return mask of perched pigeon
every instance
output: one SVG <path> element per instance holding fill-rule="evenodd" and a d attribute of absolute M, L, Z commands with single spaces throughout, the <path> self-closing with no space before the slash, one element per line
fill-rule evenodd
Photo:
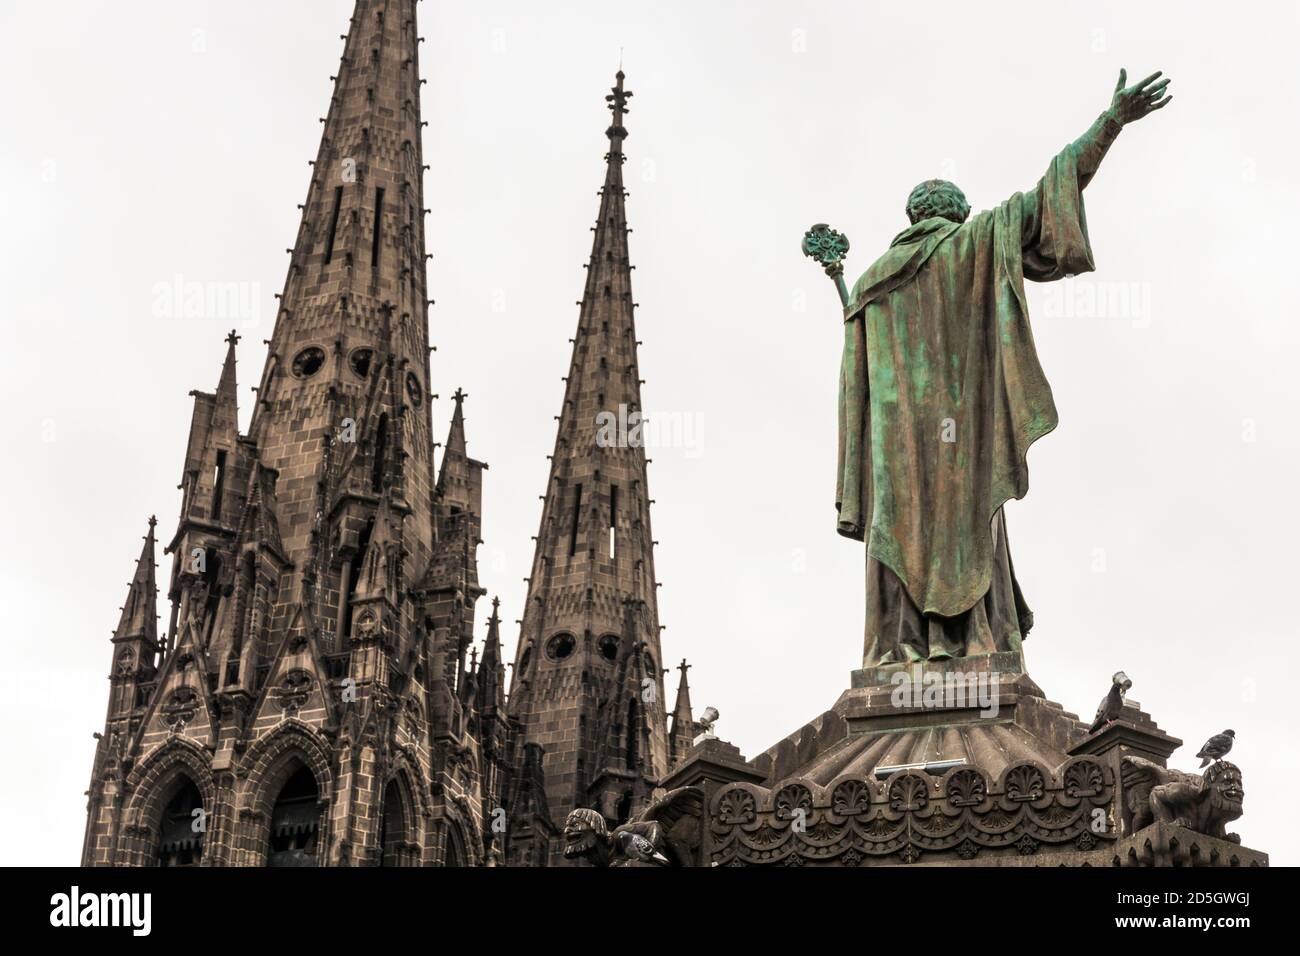
<path fill-rule="evenodd" d="M 1233 746 L 1235 735 L 1233 730 L 1229 729 L 1208 739 L 1196 756 L 1202 758 L 1201 768 L 1206 767 L 1212 760 L 1217 761 L 1226 756 Z"/>
<path fill-rule="evenodd" d="M 653 843 L 648 839 L 638 834 L 624 830 L 615 834 L 615 838 L 625 856 L 629 859 L 637 860 L 641 862 L 653 862 L 665 866 L 670 865 L 670 861 L 656 850 Z"/>
<path fill-rule="evenodd" d="M 714 726 L 720 715 L 717 709 L 711 706 L 706 708 L 699 723 L 702 733 L 712 736 Z"/>
<path fill-rule="evenodd" d="M 1112 687 L 1099 706 L 1089 733 L 1095 732 L 1118 718 L 1123 710 L 1125 693 L 1133 684 L 1123 671 L 1115 673 L 1112 678 Z"/>

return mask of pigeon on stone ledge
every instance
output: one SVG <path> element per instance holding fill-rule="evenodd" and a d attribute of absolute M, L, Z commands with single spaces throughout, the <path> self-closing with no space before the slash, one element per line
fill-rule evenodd
<path fill-rule="evenodd" d="M 665 866 L 670 865 L 670 861 L 656 850 L 654 844 L 648 839 L 638 834 L 623 830 L 616 833 L 615 838 L 625 857 L 642 862 L 653 862 Z"/>
<path fill-rule="evenodd" d="M 1205 767 L 1212 761 L 1218 761 L 1228 754 L 1234 743 L 1235 734 L 1234 730 L 1229 729 L 1208 739 L 1196 756 L 1202 758 L 1201 768 Z"/>
<path fill-rule="evenodd" d="M 1089 733 L 1093 733 L 1117 719 L 1122 712 L 1124 704 L 1124 698 L 1127 691 L 1132 686 L 1132 682 L 1123 671 L 1115 673 L 1112 678 L 1112 687 L 1099 706 Z"/>

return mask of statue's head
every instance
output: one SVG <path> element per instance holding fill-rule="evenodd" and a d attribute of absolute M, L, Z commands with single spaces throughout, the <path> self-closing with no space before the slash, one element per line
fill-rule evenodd
<path fill-rule="evenodd" d="M 911 223 L 915 224 L 925 219 L 938 216 L 959 224 L 965 222 L 970 213 L 970 206 L 961 190 L 954 184 L 944 180 L 932 179 L 921 183 L 912 190 L 907 201 L 906 212 Z"/>
<path fill-rule="evenodd" d="M 608 829 L 604 818 L 598 811 L 587 808 L 577 808 L 570 812 L 564 825 L 564 858 L 569 859 L 586 857 L 606 848 Z"/>
<path fill-rule="evenodd" d="M 1244 790 L 1241 771 L 1237 766 L 1226 761 L 1220 761 L 1211 765 L 1204 773 L 1204 788 L 1209 791 L 1210 803 L 1213 808 L 1224 815 L 1226 819 L 1235 819 L 1241 815 L 1244 798 Z"/>

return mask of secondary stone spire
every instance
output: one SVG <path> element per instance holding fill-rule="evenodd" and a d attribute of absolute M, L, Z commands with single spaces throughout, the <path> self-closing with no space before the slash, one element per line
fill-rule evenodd
<path fill-rule="evenodd" d="M 676 765 L 692 747 L 695 735 L 695 724 L 693 716 L 688 677 L 689 664 L 684 658 L 678 668 L 680 675 L 675 705 L 673 709 L 670 733 L 670 747 L 672 764 Z"/>
<path fill-rule="evenodd" d="M 505 700 L 505 668 L 500 637 L 499 598 L 492 598 L 492 611 L 485 640 L 483 656 L 477 668 L 478 678 L 477 686 L 478 700 L 478 709 L 481 715 L 489 715 L 495 717 L 503 707 Z"/>
<path fill-rule="evenodd" d="M 623 178 L 628 92 L 621 70 L 607 99 L 612 114 L 604 182 L 563 401 L 516 656 L 510 708 L 525 741 L 543 746 L 546 789 L 552 817 L 559 820 L 576 806 L 597 806 L 613 823 L 625 820 L 669 767 L 645 454 L 641 441 L 641 398 Z"/>
<path fill-rule="evenodd" d="M 113 661 L 110 676 L 111 688 L 108 716 L 110 721 L 130 713 L 136 703 L 139 683 L 150 680 L 155 673 L 160 650 L 157 616 L 157 595 L 155 555 L 155 518 L 151 516 L 144 540 L 113 637 Z"/>
<path fill-rule="evenodd" d="M 142 640 L 156 651 L 158 640 L 156 602 L 156 565 L 154 560 L 156 544 L 155 537 L 156 518 L 151 516 L 148 523 L 148 529 L 128 591 L 127 601 L 123 607 L 118 625 L 114 633 L 114 639 L 119 641 Z"/>

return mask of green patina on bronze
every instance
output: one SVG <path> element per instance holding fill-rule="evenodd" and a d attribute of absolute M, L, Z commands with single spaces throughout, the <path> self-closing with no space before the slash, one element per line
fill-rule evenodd
<path fill-rule="evenodd" d="M 868 554 L 896 576 L 919 619 L 957 619 L 983 599 L 983 635 L 996 630 L 979 649 L 958 646 L 963 639 L 913 637 L 930 624 L 897 625 L 896 608 L 887 608 L 890 627 L 905 632 L 913 643 L 900 649 L 895 635 L 872 634 L 873 576 L 869 566 L 867 664 L 1018 648 L 1029 614 L 1014 583 L 999 508 L 1028 492 L 1026 455 L 1031 444 L 1057 426 L 1057 411 L 1035 350 L 1024 292 L 1024 280 L 1050 281 L 1094 269 L 1081 193 L 1122 126 L 1170 102 L 1158 74 L 1126 90 L 1122 73 L 1111 106 L 1082 137 L 1057 155 L 1036 187 L 972 217 L 959 189 L 940 180 L 920 184 L 908 202 L 912 222 L 846 293 L 841 276 L 848 240 L 821 224 L 805 235 L 804 252 L 819 261 L 841 289 L 845 316 L 839 404 L 839 454 L 836 497 L 839 534 L 866 541 Z M 990 589 L 999 560 L 1011 587 Z M 1004 606 L 1014 597 L 1013 612 L 987 605 L 995 590 Z"/>

